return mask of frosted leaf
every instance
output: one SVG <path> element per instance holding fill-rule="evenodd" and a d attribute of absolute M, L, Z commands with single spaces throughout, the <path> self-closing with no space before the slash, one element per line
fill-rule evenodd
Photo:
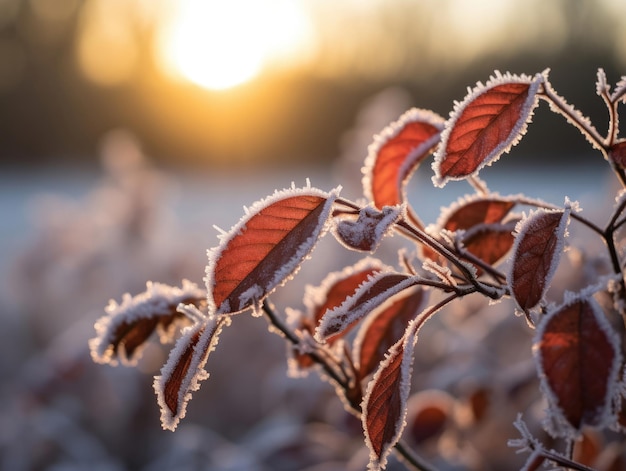
<path fill-rule="evenodd" d="M 299 189 L 294 188 L 276 192 L 271 196 L 254 204 L 245 216 L 220 241 L 220 245 L 208 252 L 209 261 L 205 278 L 208 295 L 209 310 L 218 314 L 233 314 L 257 305 L 275 289 L 288 281 L 298 270 L 317 242 L 328 229 L 333 204 L 339 192 L 338 188 L 329 193 L 309 187 Z"/>
<path fill-rule="evenodd" d="M 393 224 L 398 220 L 402 213 L 401 208 L 385 206 L 380 211 L 368 205 L 360 210 L 357 221 L 346 220 L 342 220 L 337 223 L 334 230 L 335 237 L 345 246 L 349 249 L 370 252 L 374 252 L 379 245 L 382 239 L 390 230 Z"/>
<path fill-rule="evenodd" d="M 365 435 L 365 440 L 370 452 L 369 470 L 376 471 L 384 469 L 386 465 L 388 456 L 392 448 L 398 441 L 406 424 L 407 403 L 410 392 L 414 349 L 417 339 L 417 333 L 422 324 L 418 317 L 410 323 L 403 337 L 390 348 L 386 357 L 368 384 L 362 405 L 362 423 Z"/>
<path fill-rule="evenodd" d="M 520 221 L 516 227 L 515 245 L 513 251 L 511 268 L 508 278 L 508 282 L 512 295 L 520 309 L 527 314 L 541 302 L 550 284 L 559 263 L 565 244 L 566 231 L 571 210 L 568 206 L 563 210 L 553 210 L 539 209 Z"/>
<path fill-rule="evenodd" d="M 502 74 L 497 71 L 484 86 L 480 81 L 475 88 L 471 90 L 462 102 L 456 104 L 447 121 L 441 136 L 441 143 L 436 152 L 433 167 L 435 174 L 433 181 L 436 186 L 443 186 L 449 180 L 463 179 L 475 174 L 486 165 L 490 165 L 517 144 L 525 133 L 538 101 L 537 95 L 541 85 L 547 78 L 542 74 L 537 74 L 533 77 L 522 75 Z"/>
<path fill-rule="evenodd" d="M 368 147 L 368 153 L 363 170 L 363 184 L 365 196 L 380 210 L 385 206 L 394 206 L 402 204 L 406 201 L 404 190 L 406 182 L 419 165 L 432 151 L 439 141 L 444 119 L 431 111 L 413 108 L 406 112 L 396 121 L 388 126 L 379 134 L 374 137 L 374 142 Z"/>
<path fill-rule="evenodd" d="M 357 368 L 360 378 L 364 378 L 371 373 L 384 358 L 385 352 L 402 337 L 410 321 L 415 318 L 424 307 L 428 299 L 428 292 L 418 286 L 390 299 L 379 308 L 371 315 L 365 318 L 354 340 L 353 352 L 354 362 Z"/>
<path fill-rule="evenodd" d="M 107 314 L 99 319 L 95 325 L 97 336 L 89 341 L 92 359 L 96 362 L 116 365 L 120 362 L 129 365 L 135 364 L 141 354 L 142 348 L 153 332 L 158 331 L 162 342 L 171 341 L 176 326 L 186 322 L 186 317 L 176 309 L 180 303 L 186 304 L 191 303 L 197 306 L 205 303 L 206 292 L 195 284 L 187 280 L 183 280 L 181 288 L 173 287 L 159 283 L 147 282 L 146 291 L 135 296 L 125 294 L 120 305 L 112 299 L 105 309 Z"/>
<path fill-rule="evenodd" d="M 230 325 L 230 318 L 226 316 L 218 317 L 213 315 L 185 329 L 182 336 L 177 341 L 159 375 L 155 376 L 153 385 L 161 411 L 161 422 L 164 429 L 174 431 L 181 419 L 185 417 L 187 405 L 191 398 L 192 392 L 198 390 L 200 386 L 200 381 L 207 379 L 209 375 L 204 369 L 209 353 L 214 350 L 218 342 L 219 336 L 223 327 Z"/>
<path fill-rule="evenodd" d="M 615 412 L 612 407 L 614 399 L 619 395 L 619 377 L 622 360 L 619 338 L 608 322 L 600 307 L 592 297 L 574 297 L 544 316 L 537 330 L 533 349 L 542 389 L 548 400 L 550 407 L 545 423 L 547 431 L 556 437 L 576 438 L 584 425 L 599 427 L 611 425 L 616 421 Z"/>
<path fill-rule="evenodd" d="M 339 306 L 327 311 L 324 315 L 315 332 L 315 339 L 323 343 L 333 336 L 342 334 L 345 329 L 351 326 L 396 294 L 414 285 L 420 280 L 416 277 L 391 271 L 377 272 L 368 278 L 353 295 L 349 297 Z"/>

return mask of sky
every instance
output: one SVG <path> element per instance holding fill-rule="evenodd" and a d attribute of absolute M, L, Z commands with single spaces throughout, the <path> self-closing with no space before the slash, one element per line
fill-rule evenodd
<path fill-rule="evenodd" d="M 626 66 L 626 3 L 615 0 L 517 0 L 469 2 L 462 0 L 229 0 L 1 0 L 0 13 L 0 126 L 6 131 L 0 145 L 1 160 L 16 165 L 60 162 L 92 163 L 102 136 L 119 127 L 134 133 L 156 158 L 174 165 L 216 165 L 297 159 L 328 161 L 339 153 L 342 134 L 354 124 L 362 103 L 388 87 L 403 87 L 419 107 L 430 107 L 445 116 L 453 100 L 462 100 L 466 87 L 487 79 L 494 70 L 533 74 L 550 67 L 553 80 L 569 93 L 585 96 L 584 101 L 592 101 L 596 69 L 604 66 L 611 81 L 616 82 Z"/>

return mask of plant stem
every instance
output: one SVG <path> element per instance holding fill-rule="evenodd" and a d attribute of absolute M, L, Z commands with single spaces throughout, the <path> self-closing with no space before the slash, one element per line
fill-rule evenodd
<path fill-rule="evenodd" d="M 273 307 L 267 299 L 263 302 L 262 307 L 270 325 L 274 327 L 276 333 L 280 332 L 280 334 L 294 346 L 299 346 L 300 340 L 284 323 L 277 315 Z M 417 471 L 437 471 L 431 466 L 400 441 L 393 446 L 405 463 L 411 466 Z M 347 400 L 349 394 L 350 386 L 348 380 L 341 378 L 322 356 L 315 352 L 308 353 L 315 363 L 321 366 L 326 374 L 342 389 Z M 354 404 L 350 403 L 352 410 L 349 411 L 359 418 L 362 414 L 360 404 Z M 451 299 L 455 299 L 458 296 L 454 295 Z"/>

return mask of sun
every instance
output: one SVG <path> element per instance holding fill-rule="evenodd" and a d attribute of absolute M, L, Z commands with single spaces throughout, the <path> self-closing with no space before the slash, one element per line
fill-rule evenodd
<path fill-rule="evenodd" d="M 185 0 L 177 2 L 162 38 L 162 55 L 168 71 L 207 89 L 218 90 L 230 88 L 248 81 L 260 74 L 262 70 L 272 62 L 293 59 L 304 46 L 310 30 L 306 15 L 298 1 L 291 0 Z"/>

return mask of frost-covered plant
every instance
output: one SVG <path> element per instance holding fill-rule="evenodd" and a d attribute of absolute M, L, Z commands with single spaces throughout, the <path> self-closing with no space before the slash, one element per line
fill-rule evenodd
<path fill-rule="evenodd" d="M 185 414 L 191 395 L 208 376 L 204 367 L 222 332 L 240 312 L 266 317 L 271 331 L 283 337 L 288 347 L 289 373 L 296 377 L 313 369 L 334 387 L 346 410 L 361 420 L 365 442 L 370 451 L 369 469 L 385 469 L 390 452 L 396 452 L 410 468 L 434 469 L 401 439 L 410 427 L 415 442 L 441 431 L 455 415 L 453 399 L 444 393 L 411 394 L 414 351 L 422 325 L 449 306 L 475 294 L 493 303 L 511 298 L 510 313 L 524 316 L 529 329 L 535 330 L 532 351 L 537 377 L 547 404 L 543 424 L 546 434 L 536 435 L 520 416 L 514 424 L 523 437 L 508 441 L 511 446 L 531 453 L 523 469 L 535 470 L 545 463 L 585 471 L 597 456 L 583 457 L 578 447 L 590 430 L 624 433 L 626 384 L 622 341 L 626 319 L 625 257 L 620 232 L 626 220 L 626 189 L 620 191 L 604 226 L 591 222 L 577 202 L 565 198 L 562 208 L 524 195 L 502 196 L 491 191 L 477 175 L 482 168 L 493 163 L 521 140 L 541 99 L 575 126 L 608 162 L 622 186 L 626 188 L 626 140 L 618 137 L 618 106 L 626 100 L 626 76 L 611 90 L 601 69 L 597 76 L 597 93 L 608 107 L 609 123 L 606 136 L 554 91 L 546 71 L 532 76 L 495 73 L 486 84 L 478 83 L 454 109 L 447 120 L 431 111 L 412 108 L 374 138 L 363 171 L 364 203 L 342 198 L 340 187 L 326 192 L 308 185 L 279 191 L 247 208 L 241 222 L 219 236 L 219 245 L 209 250 L 204 289 L 186 280 L 180 288 L 150 283 L 146 292 L 111 305 L 96 325 L 97 337 L 90 342 L 93 360 L 103 363 L 135 363 L 143 344 L 157 331 L 164 342 L 180 327 L 175 346 L 154 384 L 164 428 L 174 430 Z M 287 308 L 283 316 L 267 297 L 291 279 L 310 256 L 319 239 L 329 232 L 347 249 L 372 255 L 387 236 L 395 233 L 407 239 L 395 267 L 369 255 L 305 290 L 303 311 Z M 443 210 L 436 224 L 425 226 L 406 196 L 406 184 L 419 165 L 433 153 L 434 184 L 441 187 L 451 180 L 467 180 L 476 191 Z M 562 263 L 562 256 L 571 246 L 568 231 L 570 224 L 579 224 L 604 243 L 603 264 L 584 252 L 578 254 L 576 269 L 585 284 L 573 284 L 557 299 L 550 285 Z M 482 400 L 480 394 L 472 398 L 474 415 L 480 415 Z"/>

